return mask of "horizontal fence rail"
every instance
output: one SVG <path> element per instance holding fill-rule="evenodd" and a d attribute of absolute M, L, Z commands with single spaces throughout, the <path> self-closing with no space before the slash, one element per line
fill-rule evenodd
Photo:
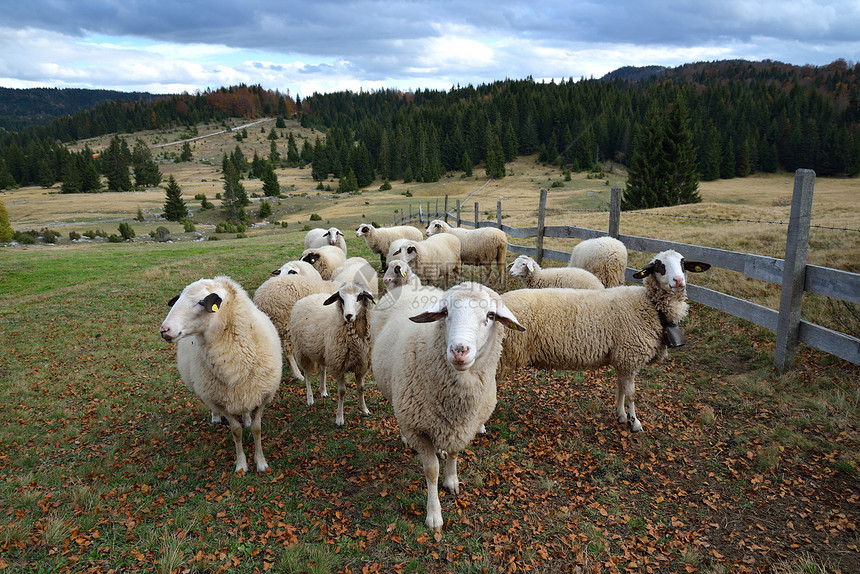
<path fill-rule="evenodd" d="M 628 250 L 651 253 L 674 249 L 690 259 L 706 262 L 717 268 L 738 272 L 749 278 L 781 285 L 782 293 L 780 310 L 775 310 L 719 291 L 689 284 L 686 292 L 689 299 L 768 329 L 777 333 L 776 364 L 781 371 L 793 368 L 797 341 L 801 342 L 860 366 L 860 339 L 800 319 L 800 304 L 802 292 L 808 292 L 852 303 L 860 303 L 860 274 L 805 263 L 808 240 L 809 216 L 815 174 L 810 170 L 797 170 L 791 218 L 806 226 L 805 238 L 802 226 L 800 232 L 789 223 L 787 254 L 799 252 L 788 268 L 784 259 L 695 245 L 622 234 L 618 233 L 620 216 L 620 188 L 612 188 L 609 229 L 614 233 L 574 226 L 544 226 L 547 191 L 541 189 L 537 227 L 517 228 L 503 224 L 501 202 L 497 203 L 496 220 L 479 221 L 479 203 L 474 204 L 474 220 L 463 219 L 459 200 L 454 211 L 449 212 L 447 195 L 444 204 L 444 211 L 440 212 L 437 199 L 435 211 L 431 213 L 429 201 L 424 211 L 419 201 L 418 213 L 413 214 L 411 204 L 408 213 L 393 223 L 419 222 L 425 224 L 434 219 L 450 219 L 458 226 L 499 228 L 513 239 L 536 238 L 535 247 L 509 243 L 508 249 L 513 253 L 531 256 L 540 262 L 544 258 L 564 262 L 569 261 L 570 252 L 543 248 L 543 238 L 589 239 L 611 235 L 620 240 Z M 627 268 L 626 279 L 635 282 L 632 276 L 637 270 Z M 789 293 L 795 282 L 799 292 Z M 803 204 L 807 213 L 803 222 Z"/>

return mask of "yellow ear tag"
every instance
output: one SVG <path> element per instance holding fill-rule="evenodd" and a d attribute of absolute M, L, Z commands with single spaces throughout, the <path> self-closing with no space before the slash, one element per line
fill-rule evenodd
<path fill-rule="evenodd" d="M 401 275 L 404 277 L 406 277 L 406 273 L 404 269 L 401 269 Z"/>
<path fill-rule="evenodd" d="M 696 272 L 700 272 L 702 271 L 702 267 L 700 265 L 696 265 L 694 269 Z"/>
<path fill-rule="evenodd" d="M 211 312 L 216 313 L 218 312 L 219 308 L 217 304 L 213 304 L 211 307 Z"/>

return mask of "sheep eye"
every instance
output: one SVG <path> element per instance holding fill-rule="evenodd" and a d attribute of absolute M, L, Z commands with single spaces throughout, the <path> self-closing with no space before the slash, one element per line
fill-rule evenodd
<path fill-rule="evenodd" d="M 292 270 L 292 269 L 288 271 L 288 274 L 297 274 L 299 273 L 295 270 Z"/>
<path fill-rule="evenodd" d="M 490 321 L 495 321 L 496 319 L 496 313 L 491 311 L 487 313 L 487 319 Z"/>

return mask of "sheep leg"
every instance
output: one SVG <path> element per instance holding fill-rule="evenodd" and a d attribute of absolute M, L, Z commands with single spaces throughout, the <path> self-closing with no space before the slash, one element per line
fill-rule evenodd
<path fill-rule="evenodd" d="M 441 512 L 441 504 L 439 499 L 438 488 L 439 462 L 436 455 L 435 450 L 429 438 L 424 435 L 418 435 L 413 446 L 417 451 L 421 459 L 427 486 L 427 513 L 425 524 L 430 528 L 437 531 L 441 531 L 443 523 Z"/>
<path fill-rule="evenodd" d="M 617 377 L 617 400 L 616 409 L 619 423 L 623 424 L 628 423 L 634 432 L 638 432 L 642 430 L 641 422 L 636 417 L 634 398 L 635 390 L 634 378 L 636 374 L 623 374 L 619 373 Z M 625 402 L 627 407 L 625 412 Z"/>
<path fill-rule="evenodd" d="M 253 411 L 252 416 L 252 421 L 250 427 L 254 442 L 255 451 L 254 458 L 258 472 L 266 472 L 269 468 L 262 449 L 261 440 L 261 421 L 264 408 L 262 405 Z"/>
<path fill-rule="evenodd" d="M 366 374 L 363 374 L 355 376 L 358 395 L 359 403 L 359 408 L 362 415 L 366 417 L 371 415 L 370 411 L 366 405 L 364 389 L 364 379 Z"/>
<path fill-rule="evenodd" d="M 338 395 L 336 419 L 335 423 L 337 427 L 342 428 L 344 425 L 344 417 L 343 408 L 345 395 L 346 391 L 345 376 L 344 374 L 339 374 L 332 377 L 337 381 L 338 391 Z"/>
<path fill-rule="evenodd" d="M 305 378 L 306 386 L 306 401 L 308 406 L 314 406 L 314 396 L 311 384 L 310 376 Z"/>
<path fill-rule="evenodd" d="M 445 463 L 443 487 L 453 494 L 459 494 L 459 482 L 457 470 L 457 459 L 458 453 L 453 453 L 448 456 Z"/>
<path fill-rule="evenodd" d="M 225 418 L 228 420 L 235 447 L 236 455 L 236 462 L 235 473 L 246 472 L 248 471 L 247 463 L 242 444 L 242 437 L 243 427 L 241 422 L 234 416 L 228 413 L 224 413 Z"/>
<path fill-rule="evenodd" d="M 328 397 L 327 386 L 326 387 L 327 370 L 324 365 L 319 368 L 320 374 L 320 398 Z"/>
<path fill-rule="evenodd" d="M 286 354 L 290 368 L 292 376 L 300 381 L 306 380 L 302 373 L 292 352 Z"/>

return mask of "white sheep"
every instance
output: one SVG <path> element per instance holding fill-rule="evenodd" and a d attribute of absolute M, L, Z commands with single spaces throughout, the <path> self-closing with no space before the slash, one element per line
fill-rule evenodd
<path fill-rule="evenodd" d="M 434 284 L 440 277 L 444 277 L 445 286 L 448 286 L 449 275 L 453 272 L 455 280 L 459 280 L 461 269 L 461 262 L 459 254 L 459 239 L 453 235 L 445 233 L 429 237 L 423 241 L 405 241 L 394 255 L 407 262 L 423 284 Z"/>
<path fill-rule="evenodd" d="M 443 486 L 456 495 L 460 491 L 457 470 L 457 455 L 474 437 L 476 432 L 493 411 L 497 401 L 495 376 L 504 330 L 500 324 L 513 329 L 522 328 L 496 292 L 478 283 L 464 283 L 446 291 L 440 299 L 416 315 L 396 314 L 390 317 L 373 345 L 372 358 L 375 380 L 383 395 L 392 405 L 402 437 L 417 451 L 421 459 L 427 486 L 427 514 L 425 522 L 432 529 L 441 530 L 443 522 L 438 494 L 439 463 L 436 452 L 447 453 Z"/>
<path fill-rule="evenodd" d="M 396 259 L 392 257 L 384 274 L 382 280 L 384 287 L 388 290 L 408 284 L 416 286 L 421 286 L 420 278 L 414 273 L 409 265 L 404 260 Z"/>
<path fill-rule="evenodd" d="M 235 472 L 246 472 L 248 468 L 242 444 L 242 418 L 249 417 L 255 448 L 254 459 L 257 471 L 264 472 L 269 468 L 261 447 L 261 421 L 264 407 L 272 401 L 280 384 L 282 372 L 281 346 L 276 328 L 268 317 L 256 307 L 240 285 L 228 277 L 220 276 L 213 279 L 202 279 L 190 284 L 170 302 L 172 307 L 160 327 L 160 334 L 167 342 L 177 342 L 177 365 L 182 379 L 208 407 L 215 418 L 225 417 L 229 424 L 235 447 Z"/>
<path fill-rule="evenodd" d="M 323 280 L 327 280 L 331 279 L 333 271 L 345 262 L 346 258 L 345 252 L 336 246 L 327 245 L 327 246 L 305 249 L 301 255 L 300 260 L 310 263 L 320 274 Z"/>
<path fill-rule="evenodd" d="M 316 270 L 308 263 L 299 261 L 287 263 L 256 289 L 253 300 L 257 307 L 267 315 L 274 324 L 280 337 L 284 357 L 287 359 L 293 377 L 306 383 L 306 397 L 308 406 L 314 405 L 314 396 L 311 386 L 309 373 L 303 373 L 296 362 L 290 331 L 290 320 L 292 309 L 297 301 L 307 296 L 320 293 L 330 294 L 339 287 L 336 283 L 322 280 Z M 324 369 L 320 367 L 320 397 L 328 396 Z M 295 273 L 289 270 L 294 268 L 303 269 L 308 275 Z"/>
<path fill-rule="evenodd" d="M 568 267 L 575 267 L 585 269 L 598 277 L 606 288 L 615 287 L 624 284 L 628 256 L 627 249 L 621 241 L 608 236 L 584 240 L 573 247 L 569 261 Z"/>
<path fill-rule="evenodd" d="M 436 219 L 430 222 L 426 230 L 426 235 L 430 236 L 440 233 L 448 233 L 457 237 L 460 241 L 460 258 L 462 263 L 467 265 L 488 266 L 487 279 L 492 272 L 492 266 L 495 262 L 499 276 L 499 284 L 504 286 L 504 273 L 508 242 L 506 234 L 498 228 L 488 227 L 468 229 L 453 227 L 444 221 Z"/>
<path fill-rule="evenodd" d="M 387 256 L 390 243 L 396 239 L 401 238 L 411 239 L 415 241 L 420 241 L 424 238 L 422 232 L 418 229 L 408 225 L 396 226 L 384 228 L 377 228 L 369 224 L 361 224 L 356 231 L 356 237 L 364 237 L 367 245 L 371 251 L 380 255 L 381 267 L 383 270 L 387 265 Z"/>
<path fill-rule="evenodd" d="M 386 261 L 388 262 L 383 268 L 387 269 L 390 265 L 390 261 L 396 258 L 394 254 L 399 250 L 403 243 L 411 239 L 405 238 L 399 238 L 392 241 L 389 245 Z"/>
<path fill-rule="evenodd" d="M 510 291 L 501 296 L 506 304 L 528 330 L 523 333 L 511 333 L 504 341 L 500 367 L 497 373 L 500 379 L 514 369 L 529 365 L 536 368 L 569 370 L 588 369 L 609 365 L 614 366 L 617 377 L 617 418 L 620 423 L 629 423 L 634 432 L 643 428 L 636 415 L 634 401 L 634 378 L 642 366 L 665 357 L 667 346 L 678 346 L 684 342 L 678 324 L 687 314 L 685 271 L 702 272 L 710 268 L 709 264 L 687 261 L 674 251 L 663 251 L 633 277 L 645 279 L 644 286 L 622 286 L 603 290 L 543 289 L 522 289 Z"/>
<path fill-rule="evenodd" d="M 361 281 L 366 285 L 375 298 L 378 294 L 378 279 L 376 270 L 370 264 L 367 260 L 361 257 L 351 257 L 346 260 L 332 272 L 332 281 L 336 283 L 341 283 L 349 281 Z"/>
<path fill-rule="evenodd" d="M 332 294 L 318 294 L 303 298 L 293 306 L 290 328 L 296 360 L 303 370 L 314 364 L 323 366 L 338 383 L 338 402 L 335 422 L 338 427 L 344 426 L 343 404 L 346 390 L 345 376 L 348 371 L 354 373 L 358 393 L 359 407 L 362 415 L 369 416 L 364 394 L 364 377 L 370 369 L 371 345 L 368 324 L 368 305 L 376 301 L 363 282 L 345 282 Z"/>
<path fill-rule="evenodd" d="M 436 287 L 422 285 L 419 278 L 412 271 L 407 263 L 398 259 L 391 260 L 382 281 L 386 286 L 386 291 L 374 307 L 370 319 L 371 341 L 375 340 L 388 318 L 393 314 L 415 314 L 443 297 L 444 291 Z"/>
<path fill-rule="evenodd" d="M 343 233 L 337 227 L 332 227 L 326 230 L 321 228 L 311 229 L 306 235 L 304 241 L 305 249 L 320 247 L 327 245 L 331 245 L 340 248 L 347 255 L 347 247 Z"/>
<path fill-rule="evenodd" d="M 520 278 L 524 288 L 536 289 L 552 287 L 580 289 L 603 289 L 604 285 L 598 278 L 591 273 L 583 269 L 567 267 L 563 268 L 543 268 L 531 257 L 524 255 L 520 255 L 513 262 L 510 269 L 510 276 Z"/>
<path fill-rule="evenodd" d="M 301 260 L 287 262 L 278 269 L 274 270 L 271 274 L 272 276 L 287 275 L 301 275 L 316 280 L 322 280 L 321 276 L 314 266 L 309 263 Z"/>

